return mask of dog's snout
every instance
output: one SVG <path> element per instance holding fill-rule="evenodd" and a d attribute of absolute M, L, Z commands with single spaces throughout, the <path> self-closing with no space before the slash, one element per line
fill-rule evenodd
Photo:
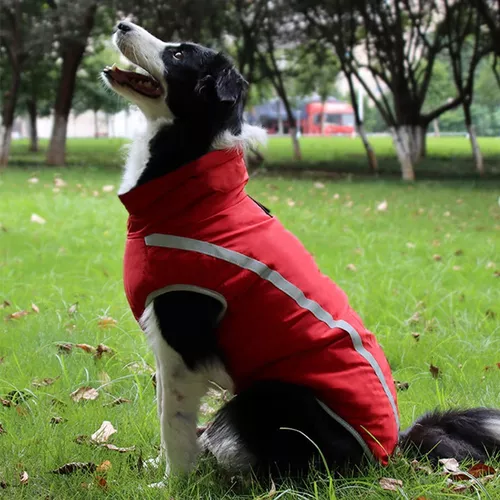
<path fill-rule="evenodd" d="M 126 33 L 124 32 L 128 32 L 132 30 L 132 26 L 128 23 L 124 22 L 120 22 L 117 26 L 117 30 Z"/>

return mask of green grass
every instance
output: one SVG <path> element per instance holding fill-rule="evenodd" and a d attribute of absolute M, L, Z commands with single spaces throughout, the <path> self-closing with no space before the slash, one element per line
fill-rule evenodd
<path fill-rule="evenodd" d="M 147 489 L 145 485 L 161 479 L 161 472 L 139 472 L 136 467 L 139 457 L 154 457 L 160 438 L 149 371 L 137 368 L 146 363 L 153 365 L 153 357 L 128 308 L 122 288 L 122 257 L 127 215 L 114 194 L 102 192 L 102 186 L 119 183 L 118 172 L 93 168 L 42 169 L 35 166 L 24 169 L 8 169 L 0 178 L 0 302 L 7 299 L 12 305 L 0 311 L 3 316 L 38 305 L 39 310 L 19 319 L 0 322 L 0 398 L 13 391 L 23 391 L 27 399 L 16 407 L 0 407 L 0 480 L 12 485 L 0 491 L 7 499 L 83 498 L 251 499 L 265 494 L 270 485 L 258 485 L 246 478 L 232 480 L 205 461 L 188 480 L 172 480 L 166 493 Z M 339 182 L 258 177 L 251 181 L 248 191 L 273 210 L 315 256 L 322 270 L 343 287 L 368 327 L 376 333 L 385 350 L 397 380 L 409 383 L 409 390 L 398 393 L 403 428 L 419 414 L 434 407 L 483 405 L 498 406 L 500 399 L 500 316 L 499 245 L 500 215 L 498 182 L 420 183 L 410 186 L 394 181 Z M 302 485 L 280 484 L 277 493 L 267 499 L 343 499 L 416 498 L 422 495 L 430 499 L 456 498 L 442 475 L 413 471 L 408 462 L 398 457 L 387 469 L 372 468 L 359 478 L 330 479 L 316 474 Z M 106 419 L 119 431 L 110 440 L 118 446 L 136 446 L 135 452 L 123 454 L 74 442 L 77 436 L 93 434 Z M 49 471 L 74 460 L 99 464 L 106 460 L 113 464 L 107 475 L 107 490 L 99 487 L 93 474 L 54 475 Z M 116 355 L 98 360 L 78 348 L 67 354 L 60 353 L 56 345 L 61 342 L 109 345 Z M 97 401 L 74 403 L 69 394 L 83 385 L 100 389 Z M 481 490 L 469 493 L 472 498 L 500 498 L 500 480 L 498 476 Z M 404 485 L 399 493 L 384 492 L 377 483 L 382 476 L 401 479 Z M 95 165 L 117 160 L 101 158 L 97 147 L 106 141 L 71 141 L 72 154 L 84 144 L 94 144 Z M 116 327 L 101 328 L 98 320 L 105 315 L 116 319 Z M 53 385 L 37 388 L 31 382 L 48 377 L 57 379 Z M 119 396 L 132 401 L 115 407 L 103 406 Z M 61 176 L 68 185 L 54 192 L 54 177 Z M 431 363 L 441 369 L 439 379 L 434 379 L 428 369 Z M 29 484 L 19 486 L 19 472 L 28 471 Z M 30 221 L 33 212 L 47 220 L 44 226 Z M 375 209 L 384 199 L 389 204 L 386 212 Z M 55 415 L 66 420 L 56 425 L 49 423 Z M 77 302 L 77 312 L 71 315 L 67 309 Z M 34 175 L 40 180 L 36 185 L 27 181 Z M 420 319 L 408 322 L 418 311 Z M 421 334 L 418 343 L 411 332 Z M 490 461 L 498 470 L 500 461 Z M 354 263 L 356 272 L 346 268 Z"/>
<path fill-rule="evenodd" d="M 311 169 L 366 174 L 367 168 L 366 156 L 360 140 L 343 137 L 304 137 L 300 140 L 304 159 L 299 162 L 292 160 L 291 140 L 287 137 L 271 137 L 268 146 L 264 151 L 266 159 L 265 167 L 271 169 Z M 427 146 L 428 154 L 416 168 L 417 177 L 440 177 L 475 176 L 469 140 L 464 137 L 445 137 L 439 138 L 429 137 Z M 67 160 L 69 165 L 89 165 L 103 167 L 122 167 L 122 155 L 117 154 L 125 143 L 123 139 L 73 139 L 69 142 Z M 380 174 L 399 175 L 400 170 L 390 137 L 372 137 L 371 141 L 378 157 Z M 29 153 L 26 139 L 13 142 L 11 161 L 13 165 L 30 166 L 44 163 L 47 141 L 41 141 L 41 153 Z M 500 175 L 500 138 L 480 138 L 479 143 L 485 158 L 485 169 L 489 175 Z"/>

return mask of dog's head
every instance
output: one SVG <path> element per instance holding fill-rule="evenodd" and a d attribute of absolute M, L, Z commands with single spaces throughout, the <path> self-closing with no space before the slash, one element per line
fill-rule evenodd
<path fill-rule="evenodd" d="M 214 115 L 223 118 L 225 113 L 229 120 L 232 113 L 242 113 L 248 85 L 236 69 L 229 58 L 222 54 L 205 47 L 192 43 L 164 43 L 139 26 L 127 21 L 122 21 L 118 25 L 113 38 L 115 44 L 124 56 L 140 69 L 136 72 L 124 71 L 115 66 L 106 68 L 103 73 L 105 82 L 116 92 L 138 106 L 148 119 L 153 120 L 160 118 L 175 118 L 193 120 L 202 120 L 205 116 L 213 121 Z"/>

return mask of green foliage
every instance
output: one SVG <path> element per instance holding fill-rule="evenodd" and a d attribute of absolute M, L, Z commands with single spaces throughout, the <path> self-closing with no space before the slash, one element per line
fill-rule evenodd
<path fill-rule="evenodd" d="M 322 101 L 324 101 L 335 93 L 335 84 L 340 71 L 340 66 L 337 58 L 331 48 L 326 45 L 311 42 L 293 49 L 288 52 L 290 58 L 295 59 L 294 69 L 293 84 L 296 96 L 303 97 L 317 93 Z"/>
<path fill-rule="evenodd" d="M 127 104 L 125 100 L 119 98 L 116 94 L 106 87 L 100 78 L 101 73 L 104 67 L 118 60 L 118 56 L 117 52 L 108 48 L 103 48 L 98 52 L 88 55 L 84 58 L 81 66 L 78 72 L 75 94 L 73 104 L 73 110 L 78 114 L 91 110 L 95 112 L 100 111 L 107 113 L 115 113 L 125 108 Z"/>

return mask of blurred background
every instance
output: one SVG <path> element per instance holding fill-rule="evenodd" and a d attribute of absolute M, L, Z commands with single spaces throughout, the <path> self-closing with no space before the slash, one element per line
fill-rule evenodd
<path fill-rule="evenodd" d="M 265 127 L 272 137 L 268 151 L 253 157 L 255 164 L 286 169 L 293 168 L 397 174 L 411 181 L 420 168 L 422 174 L 500 175 L 500 2 L 496 0 L 271 0 L 122 0 L 80 1 L 0 0 L 0 84 L 1 112 L 0 165 L 100 163 L 84 151 L 103 152 L 102 166 L 120 164 L 122 160 L 111 154 L 146 125 L 141 114 L 104 87 L 98 75 L 104 66 L 114 62 L 126 66 L 109 42 L 113 27 L 119 18 L 129 18 L 165 41 L 191 40 L 228 52 L 251 85 L 246 111 L 248 121 Z"/>

